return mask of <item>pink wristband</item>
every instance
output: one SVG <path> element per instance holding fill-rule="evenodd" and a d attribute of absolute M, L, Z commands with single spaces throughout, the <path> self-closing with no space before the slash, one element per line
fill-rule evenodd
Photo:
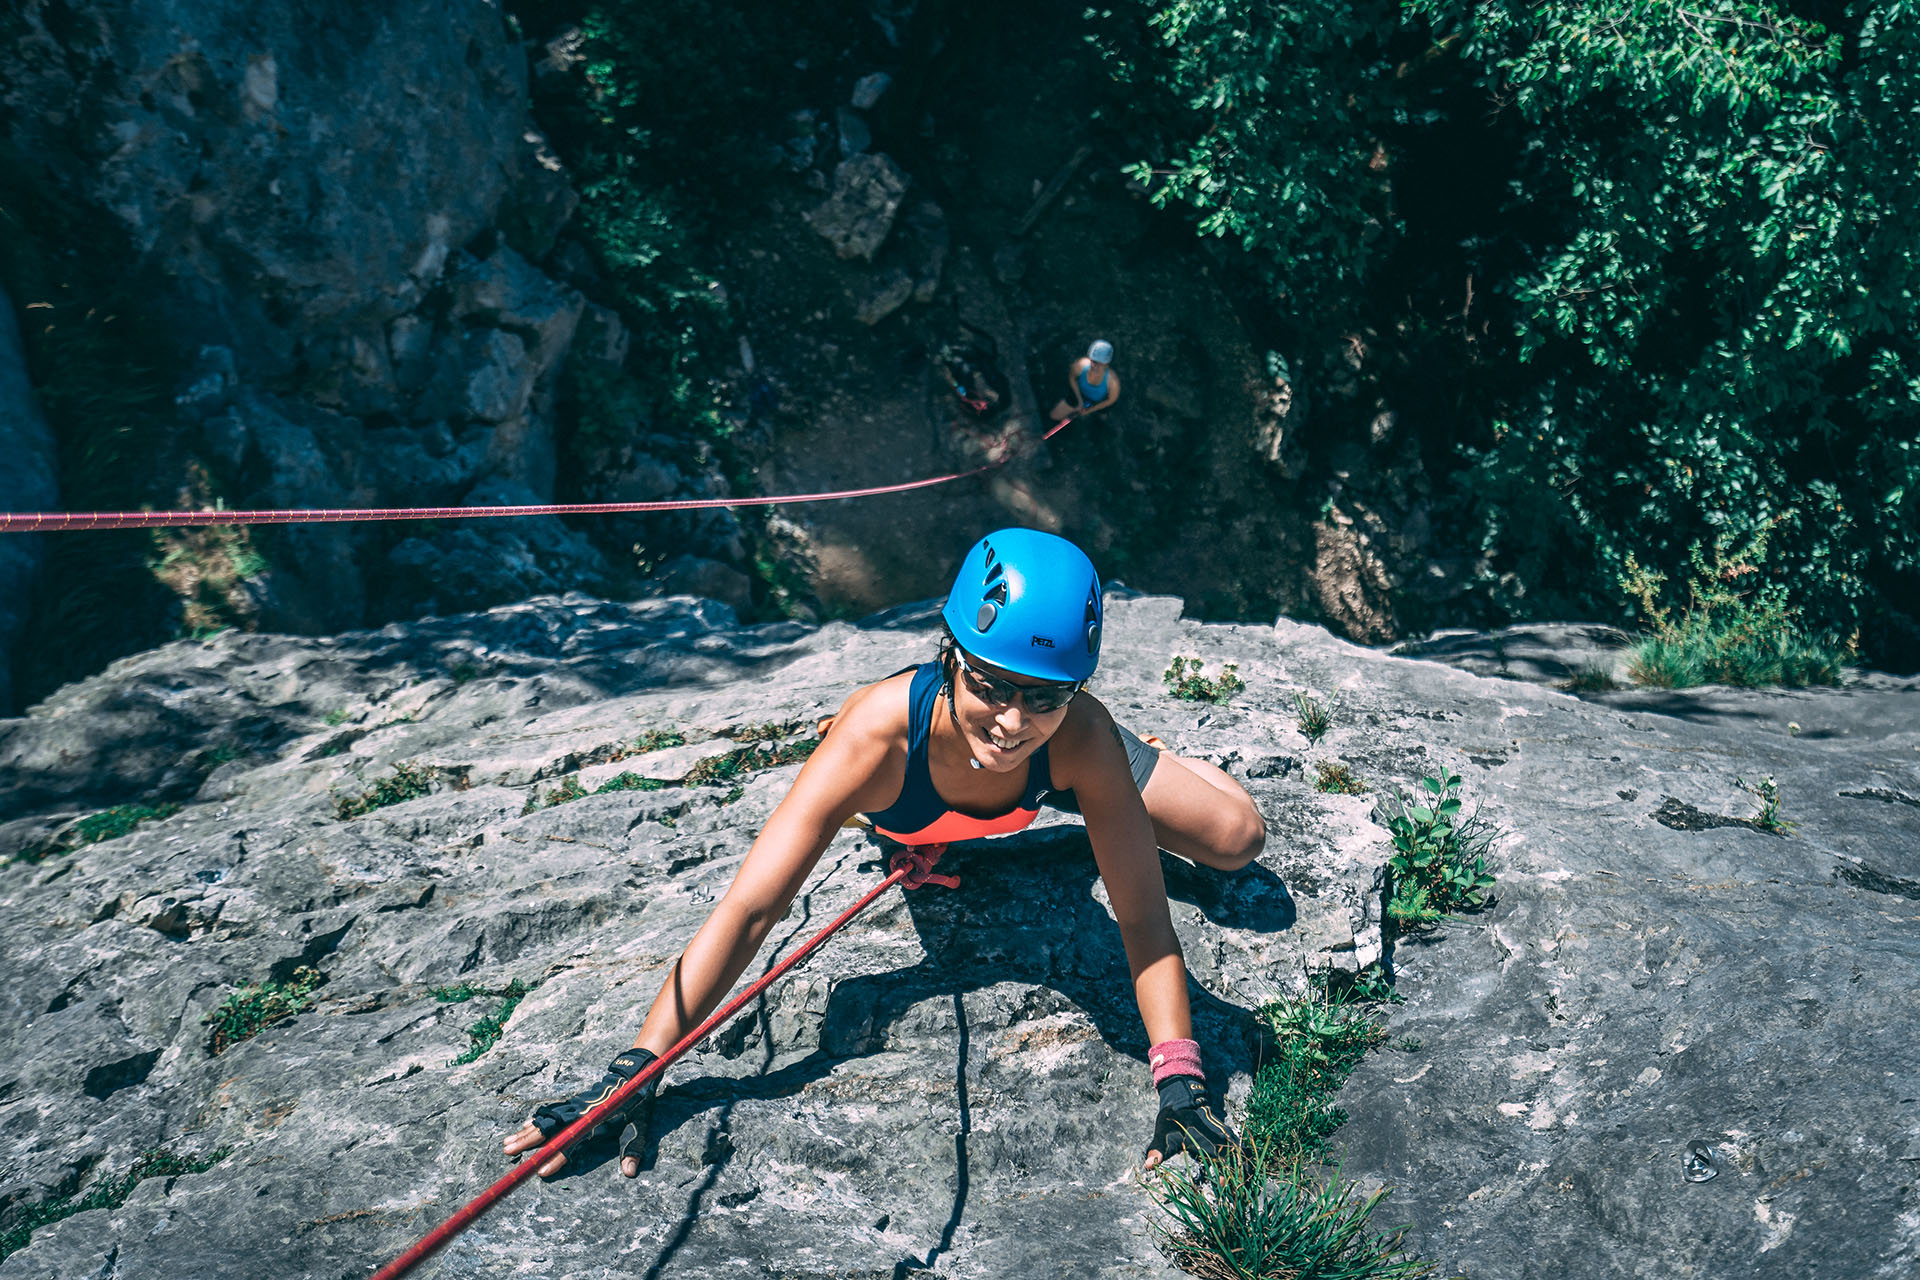
<path fill-rule="evenodd" d="M 1156 1086 L 1173 1076 L 1188 1076 L 1204 1078 L 1199 1045 L 1191 1039 L 1175 1039 L 1154 1044 L 1149 1050 L 1149 1061 Z"/>

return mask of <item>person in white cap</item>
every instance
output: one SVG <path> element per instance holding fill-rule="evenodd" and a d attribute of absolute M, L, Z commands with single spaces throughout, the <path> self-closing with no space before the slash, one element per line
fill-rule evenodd
<path fill-rule="evenodd" d="M 1111 367 L 1114 351 L 1111 343 L 1103 339 L 1092 342 L 1085 356 L 1075 361 L 1068 371 L 1069 397 L 1059 400 L 1048 414 L 1051 423 L 1056 423 L 1071 416 L 1082 416 L 1104 410 L 1116 402 L 1120 391 L 1120 380 Z"/>

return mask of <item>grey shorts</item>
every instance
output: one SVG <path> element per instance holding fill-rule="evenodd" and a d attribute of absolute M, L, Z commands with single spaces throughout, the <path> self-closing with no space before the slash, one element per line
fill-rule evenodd
<path fill-rule="evenodd" d="M 1161 752 L 1122 726 L 1115 725 L 1126 748 L 1129 765 L 1137 788 L 1143 792 L 1158 762 Z M 1080 813 L 1081 809 L 1072 790 L 1045 792 L 1041 804 L 1068 813 Z"/>

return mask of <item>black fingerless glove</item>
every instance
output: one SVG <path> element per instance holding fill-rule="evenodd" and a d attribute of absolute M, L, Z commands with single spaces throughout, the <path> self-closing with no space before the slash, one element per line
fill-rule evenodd
<path fill-rule="evenodd" d="M 559 1102 L 543 1104 L 532 1113 L 531 1121 L 547 1140 L 587 1114 L 656 1060 L 657 1056 L 646 1049 L 631 1049 L 615 1058 L 598 1084 Z M 637 1156 L 645 1143 L 657 1086 L 657 1078 L 627 1097 L 619 1106 L 606 1113 L 582 1140 L 589 1141 L 609 1134 L 618 1137 L 629 1123 L 635 1126 L 638 1136 L 624 1148 L 622 1154 Z"/>
<path fill-rule="evenodd" d="M 1148 1156 L 1158 1151 L 1164 1159 L 1183 1151 L 1198 1157 L 1210 1158 L 1238 1150 L 1241 1146 L 1240 1139 L 1214 1112 L 1208 1100 L 1204 1081 L 1194 1076 L 1176 1075 L 1168 1078 L 1157 1086 L 1161 1105 L 1152 1142 L 1147 1149 Z"/>

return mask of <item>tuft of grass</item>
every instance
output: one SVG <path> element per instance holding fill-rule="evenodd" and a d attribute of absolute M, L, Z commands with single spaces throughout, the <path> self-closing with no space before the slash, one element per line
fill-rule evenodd
<path fill-rule="evenodd" d="M 1381 801 L 1380 811 L 1395 848 L 1387 863 L 1391 886 L 1385 914 L 1400 929 L 1410 931 L 1428 928 L 1456 912 L 1484 907 L 1495 878 L 1486 869 L 1486 856 L 1498 831 L 1476 813 L 1463 818 L 1459 776 L 1443 769 L 1442 775 L 1422 778 L 1417 797 L 1397 790 Z"/>
<path fill-rule="evenodd" d="M 580 782 L 577 775 L 568 775 L 560 783 L 543 794 L 536 787 L 521 811 L 523 816 L 544 808 L 550 808 L 582 798 L 589 794 Z"/>
<path fill-rule="evenodd" d="M 36 863 L 47 857 L 68 853 L 80 847 L 122 837 L 146 822 L 163 820 L 180 811 L 181 805 L 169 802 L 156 805 L 128 805 L 118 806 L 80 818 L 49 839 L 28 846 L 14 855 L 20 862 Z"/>
<path fill-rule="evenodd" d="M 1203 1170 L 1172 1169 L 1159 1179 L 1153 1193 L 1167 1220 L 1159 1228 L 1164 1248 L 1176 1264 L 1205 1280 L 1410 1280 L 1432 1274 L 1434 1264 L 1406 1256 L 1402 1244 L 1405 1228 L 1383 1234 L 1371 1228 L 1371 1215 L 1390 1193 L 1383 1189 L 1360 1197 L 1335 1173 L 1318 1187 L 1309 1179 L 1270 1178 L 1270 1155 L 1256 1143 L 1246 1152 L 1234 1152 L 1208 1163 Z"/>
<path fill-rule="evenodd" d="M 240 988 L 228 994 L 219 1007 L 207 1015 L 203 1022 L 212 1027 L 208 1045 L 210 1052 L 217 1056 L 236 1043 L 252 1037 L 268 1026 L 292 1017 L 310 1007 L 313 992 L 326 980 L 316 969 L 303 966 L 296 969 L 288 981 L 281 983 L 270 982 Z"/>
<path fill-rule="evenodd" d="M 1752 821 L 1754 826 L 1761 830 L 1789 836 L 1799 824 L 1782 819 L 1780 815 L 1781 796 L 1777 782 L 1770 774 L 1755 782 L 1750 783 L 1739 777 L 1735 778 L 1735 785 L 1755 798 L 1761 805 L 1761 810 Z"/>
<path fill-rule="evenodd" d="M 1297 692 L 1292 696 L 1297 713 L 1296 724 L 1300 731 L 1310 744 L 1316 744 L 1331 728 L 1331 709 L 1311 695 L 1303 692 Z"/>
<path fill-rule="evenodd" d="M 670 784 L 659 779 L 640 776 L 628 771 L 623 771 L 597 788 L 594 794 L 603 794 L 626 791 L 654 792 L 666 789 Z"/>
<path fill-rule="evenodd" d="M 1224 664 L 1217 679 L 1202 676 L 1202 661 L 1196 657 L 1175 656 L 1170 666 L 1163 674 L 1163 680 L 1173 697 L 1181 700 L 1205 702 L 1223 705 L 1247 686 L 1237 677 L 1237 664 Z"/>
<path fill-rule="evenodd" d="M 685 745 L 688 739 L 678 730 L 650 730 L 638 737 L 634 743 L 633 754 L 640 754 Z"/>
<path fill-rule="evenodd" d="M 362 816 L 376 809 L 423 797 L 431 793 L 431 783 L 438 772 L 432 766 L 418 766 L 411 762 L 399 762 L 388 776 L 377 780 L 368 790 L 357 796 L 347 796 L 336 788 L 332 790 L 337 817 L 344 820 Z"/>
<path fill-rule="evenodd" d="M 327 712 L 323 717 L 324 723 L 330 727 L 338 727 L 346 722 L 351 716 L 350 710 L 342 709 L 336 709 Z"/>
<path fill-rule="evenodd" d="M 154 1177 L 174 1177 L 204 1172 L 220 1162 L 231 1152 L 231 1147 L 222 1147 L 203 1157 L 181 1157 L 163 1148 L 150 1149 L 139 1156 L 126 1174 L 119 1178 L 99 1180 L 84 1194 L 53 1197 L 26 1208 L 13 1225 L 0 1233 L 0 1260 L 26 1247 L 35 1231 L 77 1214 L 98 1209 L 116 1209 L 122 1206 L 141 1182 Z"/>
<path fill-rule="evenodd" d="M 1325 793 L 1352 795 L 1364 794 L 1367 790 L 1365 783 L 1354 774 L 1349 766 L 1342 762 L 1321 761 L 1316 766 L 1315 790 Z"/>
<path fill-rule="evenodd" d="M 474 1061 L 485 1054 L 500 1039 L 506 1024 L 519 1004 L 538 984 L 513 979 L 503 987 L 495 989 L 464 983 L 454 987 L 432 988 L 430 994 L 443 1003 L 459 1003 L 481 996 L 499 997 L 504 1001 L 495 1011 L 478 1019 L 466 1029 L 471 1041 L 469 1048 L 447 1065 L 463 1065 Z"/>
<path fill-rule="evenodd" d="M 117 806 L 81 819 L 71 829 L 72 844 L 81 845 L 96 843 L 127 835 L 143 822 L 162 820 L 178 812 L 182 806 L 176 803 L 164 803 L 156 806 L 136 805 Z"/>
<path fill-rule="evenodd" d="M 1561 687 L 1571 692 L 1603 692 L 1618 688 L 1609 665 L 1593 661 L 1586 661 L 1574 670 Z"/>

